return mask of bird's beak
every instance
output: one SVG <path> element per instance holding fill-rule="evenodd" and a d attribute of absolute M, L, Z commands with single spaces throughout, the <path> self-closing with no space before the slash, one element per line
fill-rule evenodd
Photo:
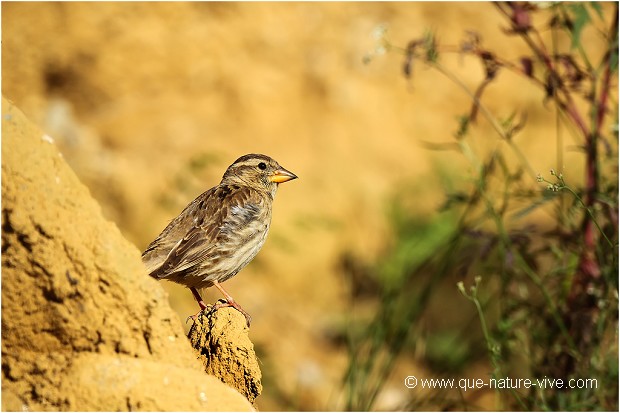
<path fill-rule="evenodd" d="M 274 174 L 269 177 L 270 181 L 276 183 L 281 183 L 285 182 L 298 178 L 296 175 L 289 171 L 283 168 L 280 168 L 274 172 Z"/>

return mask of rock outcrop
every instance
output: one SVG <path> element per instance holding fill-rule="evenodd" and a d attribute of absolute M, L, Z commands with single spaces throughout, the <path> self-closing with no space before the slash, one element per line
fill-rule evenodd
<path fill-rule="evenodd" d="M 164 289 L 146 274 L 136 247 L 124 239 L 117 227 L 103 218 L 100 208 L 64 161 L 52 139 L 30 123 L 14 105 L 2 99 L 2 410 L 149 410 L 178 411 L 213 410 L 251 410 L 252 406 L 246 398 L 214 377 L 203 372 L 199 361 L 183 333 L 179 318 L 169 307 Z"/>
<path fill-rule="evenodd" d="M 223 308 L 215 312 L 204 312 L 197 317 L 190 330 L 188 336 L 193 347 L 206 372 L 218 378 L 238 391 L 253 403 L 262 392 L 261 375 L 258 359 L 255 353 L 253 344 L 249 339 L 245 316 L 233 308 Z"/>

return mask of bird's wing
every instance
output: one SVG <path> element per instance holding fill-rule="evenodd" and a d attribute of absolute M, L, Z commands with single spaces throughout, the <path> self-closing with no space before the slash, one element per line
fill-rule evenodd
<path fill-rule="evenodd" d="M 152 271 L 151 275 L 157 278 L 165 278 L 172 274 L 179 273 L 189 269 L 206 260 L 217 258 L 224 258 L 226 254 L 232 252 L 222 247 L 226 245 L 230 246 L 230 239 L 240 226 L 245 225 L 257 215 L 260 210 L 259 201 L 256 191 L 244 187 L 223 185 L 216 187 L 206 192 L 194 200 L 168 227 L 173 227 L 165 235 L 167 228 L 162 233 L 159 238 L 165 238 L 167 242 L 162 251 L 166 255 L 160 257 L 164 261 Z"/>

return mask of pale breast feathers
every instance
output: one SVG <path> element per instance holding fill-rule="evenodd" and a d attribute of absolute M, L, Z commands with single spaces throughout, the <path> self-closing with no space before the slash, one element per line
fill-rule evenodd
<path fill-rule="evenodd" d="M 206 260 L 220 259 L 234 252 L 244 241 L 267 229 L 255 227 L 256 218 L 261 210 L 262 197 L 252 189 L 235 186 L 219 186 L 208 192 L 215 191 L 209 196 L 205 193 L 194 200 L 182 213 L 179 218 L 186 216 L 187 227 L 180 229 L 164 251 L 160 255 L 161 265 L 157 265 L 151 275 L 161 278 L 187 271 Z"/>

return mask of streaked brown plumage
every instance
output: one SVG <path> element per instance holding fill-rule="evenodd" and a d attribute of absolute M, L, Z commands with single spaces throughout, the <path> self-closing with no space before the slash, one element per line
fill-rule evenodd
<path fill-rule="evenodd" d="M 216 286 L 226 298 L 227 304 L 217 304 L 216 308 L 231 306 L 243 313 L 249 326 L 252 319 L 219 284 L 234 276 L 254 258 L 264 243 L 270 226 L 273 200 L 279 184 L 298 177 L 280 166 L 277 162 L 268 156 L 257 154 L 249 154 L 239 158 L 227 169 L 220 184 L 201 194 L 182 211 L 143 252 L 142 258 L 150 275 L 155 278 L 173 281 L 190 288 L 202 311 L 206 306 L 199 294 L 198 289 Z"/>

